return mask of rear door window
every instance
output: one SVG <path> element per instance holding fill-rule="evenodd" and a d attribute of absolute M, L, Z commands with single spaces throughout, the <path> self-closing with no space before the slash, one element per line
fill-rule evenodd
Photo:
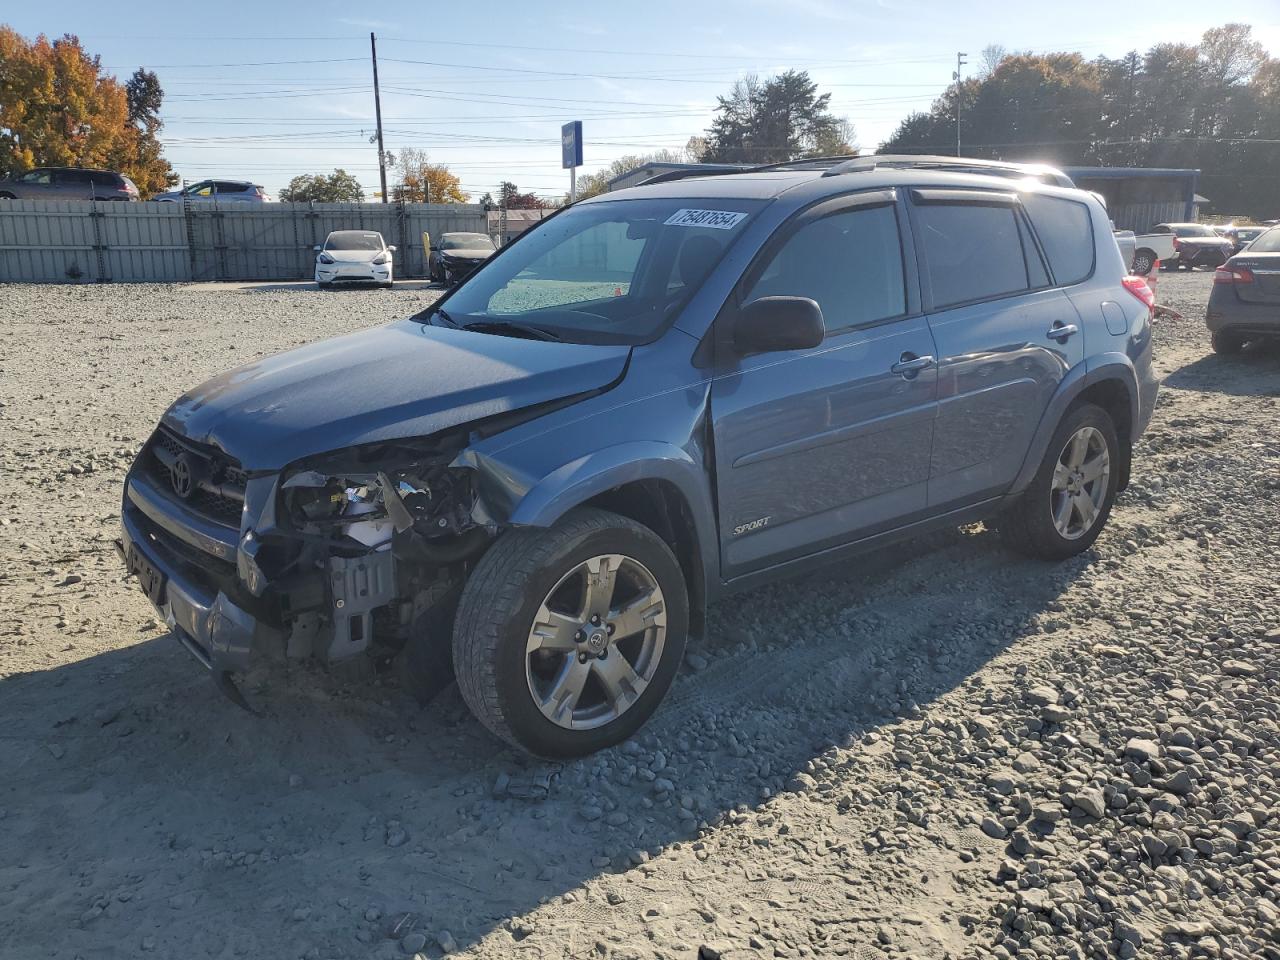
<path fill-rule="evenodd" d="M 1088 278 L 1093 272 L 1095 259 L 1092 225 L 1088 208 L 1085 204 L 1060 198 L 1034 194 L 1022 196 L 1022 202 L 1048 259 L 1056 284 L 1060 286 L 1076 284 Z"/>
<path fill-rule="evenodd" d="M 916 207 L 922 268 L 931 289 L 934 309 L 1009 295 L 1029 289 L 1028 273 L 1015 207 L 1003 204 L 954 203 L 923 203 Z"/>
<path fill-rule="evenodd" d="M 900 234 L 893 205 L 843 210 L 802 225 L 784 241 L 752 285 L 744 303 L 770 296 L 796 296 L 814 299 L 821 307 L 828 334 L 906 314 L 906 302 Z"/>
<path fill-rule="evenodd" d="M 245 184 L 239 183 L 218 181 L 215 186 L 218 194 L 235 194 L 242 193 L 247 189 Z"/>
<path fill-rule="evenodd" d="M 90 178 L 88 173 L 84 171 L 71 170 L 57 171 L 54 174 L 54 183 L 73 185 L 86 185 L 90 183 Z"/>

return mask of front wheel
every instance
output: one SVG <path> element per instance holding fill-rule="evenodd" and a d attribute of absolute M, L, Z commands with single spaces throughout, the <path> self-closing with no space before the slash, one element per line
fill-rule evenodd
<path fill-rule="evenodd" d="M 1097 405 L 1085 404 L 1070 411 L 1058 426 L 1039 470 L 1026 490 L 998 523 L 1003 537 L 1017 552 L 1047 560 L 1062 560 L 1087 550 L 1095 542 L 1112 510 L 1120 472 L 1120 447 L 1111 417 Z"/>
<path fill-rule="evenodd" d="M 455 620 L 453 644 L 454 665 L 461 694 L 473 713 L 498 737 L 541 757 L 579 757 L 613 745 L 629 737 L 648 719 L 666 693 L 682 660 L 688 630 L 688 599 L 682 570 L 668 546 L 653 531 L 624 517 L 598 509 L 579 508 L 551 527 L 510 530 L 482 557 L 465 586 Z"/>

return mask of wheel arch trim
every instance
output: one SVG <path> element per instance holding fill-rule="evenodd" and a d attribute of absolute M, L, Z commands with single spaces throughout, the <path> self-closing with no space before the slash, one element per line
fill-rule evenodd
<path fill-rule="evenodd" d="M 1063 379 L 1041 418 L 1019 472 L 1010 490 L 1010 495 L 1020 493 L 1031 483 L 1044 457 L 1055 430 L 1073 403 L 1089 389 L 1106 382 L 1117 382 L 1125 389 L 1130 409 L 1130 424 L 1140 423 L 1138 378 L 1130 357 L 1118 352 L 1101 354 L 1073 367 Z"/>
<path fill-rule="evenodd" d="M 572 509 L 616 488 L 645 481 L 656 481 L 670 486 L 684 501 L 693 524 L 694 552 L 701 569 L 686 572 L 702 582 L 706 591 L 719 581 L 715 511 L 704 468 L 688 451 L 673 444 L 657 441 L 635 441 L 604 448 L 566 463 L 535 482 L 514 501 L 505 521 L 512 526 L 549 527 Z M 482 470 L 491 465 L 476 463 Z"/>

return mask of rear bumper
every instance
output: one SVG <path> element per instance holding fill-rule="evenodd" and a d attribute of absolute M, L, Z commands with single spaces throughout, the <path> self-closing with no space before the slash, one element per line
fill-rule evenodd
<path fill-rule="evenodd" d="M 1232 289 L 1221 297 L 1211 296 L 1206 315 L 1206 326 L 1211 333 L 1227 330 L 1270 336 L 1280 336 L 1280 304 L 1258 304 L 1241 301 Z"/>

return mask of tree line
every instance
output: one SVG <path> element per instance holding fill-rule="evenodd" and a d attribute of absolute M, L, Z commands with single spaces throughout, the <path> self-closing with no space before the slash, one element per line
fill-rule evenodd
<path fill-rule="evenodd" d="M 159 138 L 163 93 L 156 74 L 139 67 L 124 84 L 103 72 L 99 57 L 87 54 L 77 37 L 69 34 L 52 41 L 41 35 L 30 42 L 8 27 L 0 24 L 0 176 L 13 176 L 39 165 L 108 168 L 130 177 L 145 197 L 177 183 L 177 176 L 163 156 Z"/>
<path fill-rule="evenodd" d="M 1280 217 L 1280 62 L 1254 40 L 1249 25 L 1233 23 L 1206 31 L 1197 44 L 1158 43 L 1143 53 L 1133 51 L 1118 59 L 1086 59 L 1078 53 L 1031 54 L 987 48 L 979 75 L 953 85 L 926 110 L 907 117 L 880 149 L 886 153 L 954 153 L 957 107 L 959 101 L 963 155 L 976 157 L 1043 161 L 1057 165 L 1200 168 L 1201 190 L 1219 213 Z"/>

